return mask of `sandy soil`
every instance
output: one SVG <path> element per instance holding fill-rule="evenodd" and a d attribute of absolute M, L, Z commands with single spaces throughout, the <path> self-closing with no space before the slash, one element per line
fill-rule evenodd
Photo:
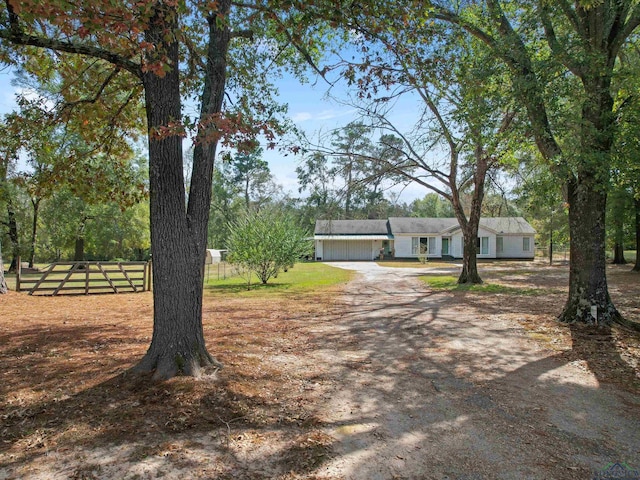
<path fill-rule="evenodd" d="M 148 294 L 83 298 L 34 298 L 13 293 L 0 299 L 1 422 L 0 479 L 300 479 L 588 479 L 613 461 L 640 468 L 640 343 L 636 336 L 617 331 L 588 331 L 556 325 L 552 316 L 561 309 L 566 283 L 566 268 L 524 264 L 483 267 L 484 280 L 515 287 L 540 289 L 540 296 L 513 293 L 433 292 L 416 278 L 424 269 L 384 268 L 372 263 L 335 264 L 360 271 L 342 294 L 266 300 L 206 298 L 204 318 L 209 347 L 226 366 L 218 375 L 198 380 L 179 378 L 158 385 L 128 374 L 125 369 L 144 353 L 150 337 L 151 298 Z M 627 317 L 640 322 L 639 279 L 625 270 L 613 270 L 609 277 L 615 302 Z"/>
<path fill-rule="evenodd" d="M 518 304 L 502 304 L 495 297 L 489 306 L 465 301 L 464 295 L 426 293 L 414 277 L 423 270 L 385 269 L 373 264 L 345 264 L 362 272 L 358 280 L 350 284 L 345 297 L 345 313 L 336 324 L 317 332 L 326 348 L 315 351 L 319 362 L 334 363 L 331 377 L 339 387 L 321 408 L 323 422 L 332 426 L 325 431 L 337 439 L 335 459 L 323 466 L 326 475 L 357 479 L 423 478 L 446 479 L 584 479 L 611 462 L 624 462 L 640 466 L 640 399 L 636 394 L 599 382 L 598 371 L 591 371 L 581 358 L 570 359 L 563 353 L 554 354 L 525 335 L 524 329 L 513 321 L 513 312 L 520 312 Z"/>

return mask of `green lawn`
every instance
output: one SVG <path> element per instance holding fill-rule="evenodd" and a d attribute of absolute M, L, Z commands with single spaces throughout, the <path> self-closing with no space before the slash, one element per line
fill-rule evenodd
<path fill-rule="evenodd" d="M 501 293 L 510 294 L 529 295 L 533 296 L 540 295 L 544 295 L 548 293 L 556 293 L 556 291 L 538 288 L 518 288 L 510 287 L 498 284 L 487 283 L 468 285 L 467 284 L 461 285 L 457 283 L 457 277 L 444 275 L 426 275 L 419 278 L 433 290 L 465 291 L 489 293 Z"/>
<path fill-rule="evenodd" d="M 307 263 L 299 263 L 287 272 L 281 272 L 277 278 L 271 278 L 267 285 L 262 285 L 256 277 L 252 278 L 251 290 L 247 291 L 246 280 L 240 277 L 236 277 L 217 280 L 216 275 L 212 274 L 209 281 L 205 281 L 205 291 L 209 294 L 219 294 L 238 293 L 244 295 L 256 296 L 289 293 L 310 293 L 328 289 L 334 286 L 345 283 L 353 277 L 354 272 L 318 263 L 311 262 Z M 6 274 L 6 280 L 10 290 L 15 290 L 16 282 L 16 274 Z M 118 286 L 124 286 L 125 282 L 116 278 L 114 283 Z M 57 273 L 51 275 L 51 279 L 65 276 Z M 91 273 L 92 277 L 102 275 Z M 6 271 L 10 264 L 5 264 Z M 30 275 L 25 278 L 35 278 Z"/>
<path fill-rule="evenodd" d="M 328 289 L 334 286 L 345 283 L 353 277 L 354 272 L 336 267 L 332 267 L 322 263 L 310 262 L 306 263 L 299 263 L 287 272 L 282 272 L 275 278 L 270 279 L 266 285 L 262 285 L 257 278 L 253 276 L 250 290 L 247 290 L 247 280 L 241 277 L 236 277 L 218 280 L 213 278 L 205 283 L 205 292 L 212 294 L 222 294 L 235 293 L 244 295 L 257 296 L 290 293 L 312 293 Z"/>

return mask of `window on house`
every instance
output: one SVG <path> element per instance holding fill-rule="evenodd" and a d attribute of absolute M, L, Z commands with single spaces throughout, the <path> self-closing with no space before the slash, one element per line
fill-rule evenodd
<path fill-rule="evenodd" d="M 528 237 L 523 237 L 523 251 L 527 252 L 530 251 L 530 238 Z"/>
<path fill-rule="evenodd" d="M 417 255 L 421 254 L 422 255 L 427 254 L 431 255 L 436 253 L 436 237 L 412 237 L 412 254 Z"/>
<path fill-rule="evenodd" d="M 487 237 L 477 237 L 477 252 L 480 254 L 484 255 L 490 253 L 488 252 L 489 238 Z"/>
<path fill-rule="evenodd" d="M 504 249 L 503 242 L 503 237 L 497 236 L 496 239 L 496 253 L 503 253 Z"/>

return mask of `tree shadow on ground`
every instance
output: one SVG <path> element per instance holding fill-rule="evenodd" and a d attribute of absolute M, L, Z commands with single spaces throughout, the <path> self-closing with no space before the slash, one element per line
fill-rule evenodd
<path fill-rule="evenodd" d="M 351 460 L 327 463 L 352 479 L 385 478 L 477 478 L 586 479 L 609 462 L 626 461 L 635 464 L 640 462 L 640 454 L 634 446 L 640 444 L 640 403 L 637 396 L 603 386 L 614 378 L 632 378 L 636 374 L 621 357 L 610 334 L 601 332 L 597 339 L 573 328 L 573 350 L 563 353 L 544 352 L 525 341 L 521 327 L 492 319 L 494 315 L 521 311 L 524 304 L 504 295 L 505 301 L 491 304 L 468 292 L 437 294 L 413 285 L 384 292 L 384 285 L 369 284 L 360 290 L 350 289 L 352 304 L 344 308 L 333 329 L 314 339 L 314 351 L 332 350 L 336 356 L 331 375 L 342 389 L 335 392 L 320 415 L 328 431 L 335 436 L 338 455 Z M 583 361 L 596 377 L 591 382 L 587 373 L 578 381 L 575 369 Z"/>

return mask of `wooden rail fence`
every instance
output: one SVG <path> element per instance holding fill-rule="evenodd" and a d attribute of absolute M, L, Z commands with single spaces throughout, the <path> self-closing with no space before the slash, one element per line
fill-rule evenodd
<path fill-rule="evenodd" d="M 44 272 L 32 273 L 23 275 L 19 267 L 16 284 L 16 291 L 28 291 L 30 295 L 80 295 L 114 293 L 134 293 L 143 292 L 151 289 L 150 274 L 151 262 L 85 262 L 60 262 L 52 263 Z"/>

